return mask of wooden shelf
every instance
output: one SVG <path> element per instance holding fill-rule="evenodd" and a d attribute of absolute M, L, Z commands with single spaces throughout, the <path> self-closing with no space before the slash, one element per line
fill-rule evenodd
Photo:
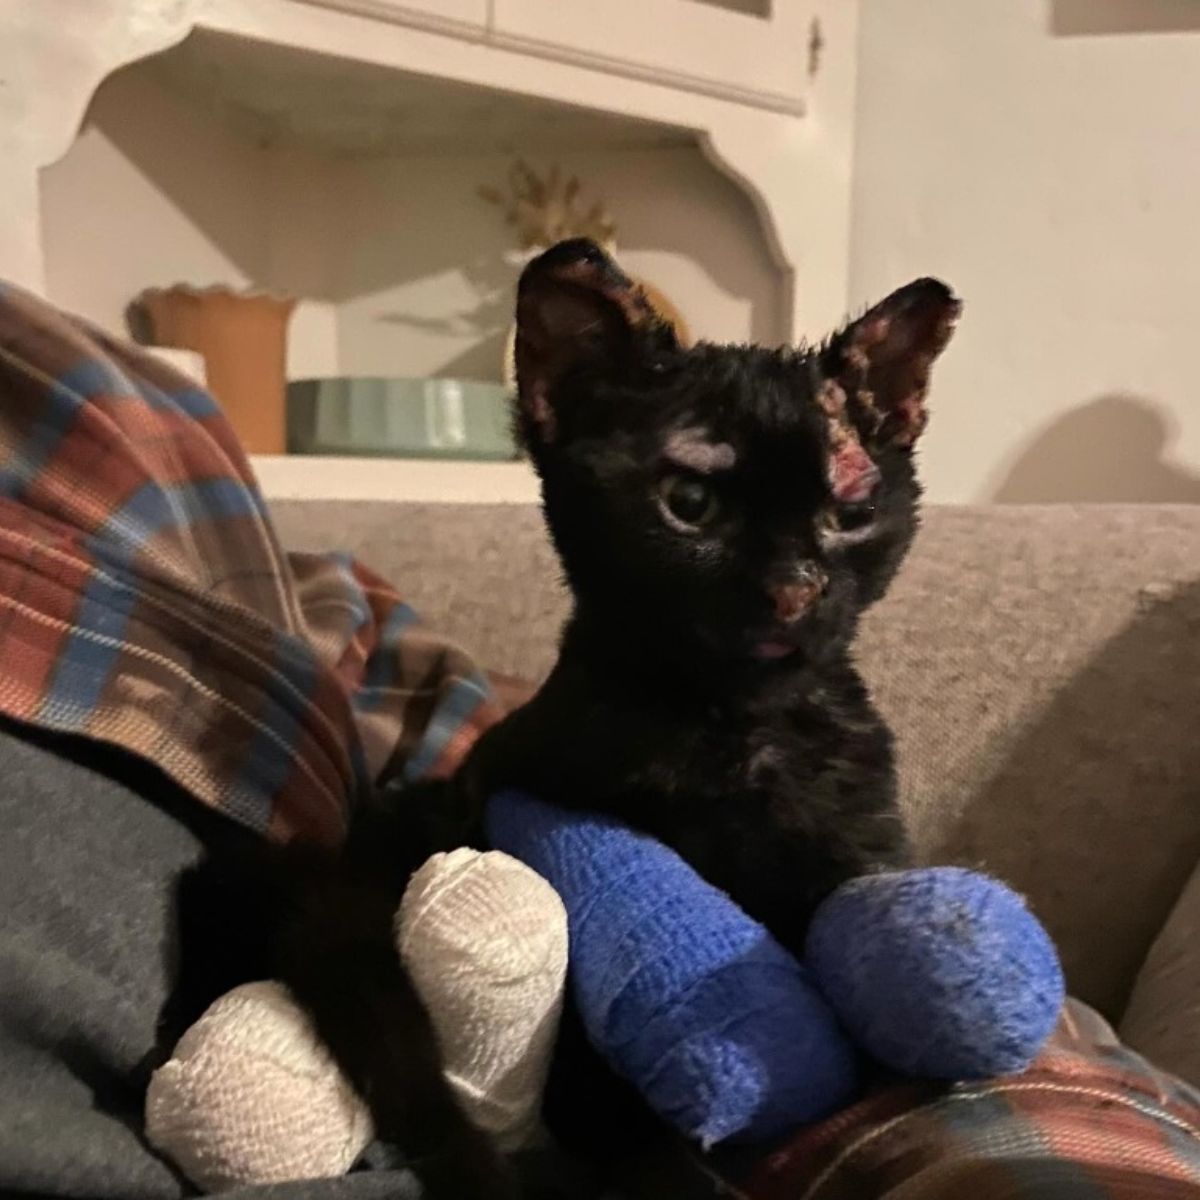
<path fill-rule="evenodd" d="M 139 73 L 232 133 L 249 139 L 261 148 L 300 148 L 343 157 L 447 156 L 500 151 L 535 153 L 595 149 L 649 149 L 695 145 L 696 133 L 682 127 L 558 103 L 547 99 L 313 53 L 284 45 L 274 46 L 198 30 L 178 45 L 140 65 Z"/>
<path fill-rule="evenodd" d="M 619 215 L 622 261 L 678 300 L 700 337 L 773 342 L 823 334 L 846 308 L 857 5 L 817 0 L 611 0 L 598 21 L 594 0 L 104 0 L 40 0 L 17 7 L 0 46 L 0 257 L 7 277 L 116 332 L 131 297 L 148 285 L 186 281 L 272 288 L 301 298 L 290 337 L 289 375 L 397 374 L 492 378 L 499 360 L 514 273 L 507 230 L 475 193 L 480 184 L 501 181 L 514 154 L 561 163 Z"/>
<path fill-rule="evenodd" d="M 487 503 L 537 504 L 539 500 L 538 480 L 530 465 L 524 462 L 477 462 L 446 460 L 366 458 L 285 455 L 281 456 L 252 456 L 252 463 L 266 499 L 342 500 L 480 504 Z"/>

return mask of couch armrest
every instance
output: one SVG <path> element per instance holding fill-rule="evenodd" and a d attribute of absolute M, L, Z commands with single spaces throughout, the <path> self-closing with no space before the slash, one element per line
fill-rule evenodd
<path fill-rule="evenodd" d="M 1138 975 L 1119 1032 L 1124 1041 L 1153 1062 L 1200 1087 L 1200 867 L 1199 863 L 1154 943 Z"/>

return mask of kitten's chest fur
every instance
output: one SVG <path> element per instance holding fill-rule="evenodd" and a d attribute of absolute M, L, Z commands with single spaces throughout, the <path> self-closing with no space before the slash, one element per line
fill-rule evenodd
<path fill-rule="evenodd" d="M 813 907 L 845 878 L 907 861 L 907 844 L 896 806 L 891 738 L 854 670 L 842 661 L 819 673 L 782 674 L 769 686 L 709 703 L 684 688 L 626 680 L 610 665 L 595 668 L 566 654 L 536 699 L 487 737 L 481 756 L 490 781 L 519 784 L 569 806 L 609 813 L 665 842 L 788 945 L 798 948 Z"/>

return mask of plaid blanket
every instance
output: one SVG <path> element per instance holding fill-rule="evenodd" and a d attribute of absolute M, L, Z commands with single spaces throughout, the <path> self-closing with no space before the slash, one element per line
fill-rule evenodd
<path fill-rule="evenodd" d="M 419 625 L 413 612 L 389 585 L 346 555 L 288 556 L 281 551 L 245 455 L 213 398 L 158 361 L 13 288 L 0 288 L 0 715 L 110 743 L 152 761 L 197 798 L 275 839 L 306 838 L 332 845 L 343 835 L 349 804 L 385 770 L 432 777 L 450 773 L 477 735 L 500 714 L 485 678 L 466 654 Z"/>
<path fill-rule="evenodd" d="M 1165 1200 L 1169 1197 L 1200 1197 L 1200 1094 L 1120 1044 L 1104 1020 L 1080 1002 L 1069 1001 L 1055 1036 L 1031 1069 L 1015 1077 L 950 1087 L 913 1083 L 886 1088 L 826 1122 L 802 1132 L 760 1166 L 745 1190 L 752 1200 L 1098 1200 Z"/>

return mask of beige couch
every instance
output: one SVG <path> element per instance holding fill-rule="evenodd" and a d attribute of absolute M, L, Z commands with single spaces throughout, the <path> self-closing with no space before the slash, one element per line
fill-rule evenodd
<path fill-rule="evenodd" d="M 1194 912 L 1178 910 L 1135 994 L 1139 972 L 1194 870 L 1200 846 L 1200 507 L 1084 507 L 934 509 L 901 576 L 866 624 L 861 641 L 861 665 L 898 737 L 904 802 L 924 857 L 985 867 L 1025 892 L 1060 944 L 1072 990 L 1117 1022 L 1134 1045 L 1195 1080 L 1200 1076 L 1200 973 Z M 450 632 L 488 667 L 537 679 L 550 665 L 565 601 L 537 510 L 532 507 L 279 502 L 274 506 L 285 544 L 294 549 L 348 548 L 399 584 L 425 618 Z M 1200 915 L 1200 883 L 1189 903 Z"/>

